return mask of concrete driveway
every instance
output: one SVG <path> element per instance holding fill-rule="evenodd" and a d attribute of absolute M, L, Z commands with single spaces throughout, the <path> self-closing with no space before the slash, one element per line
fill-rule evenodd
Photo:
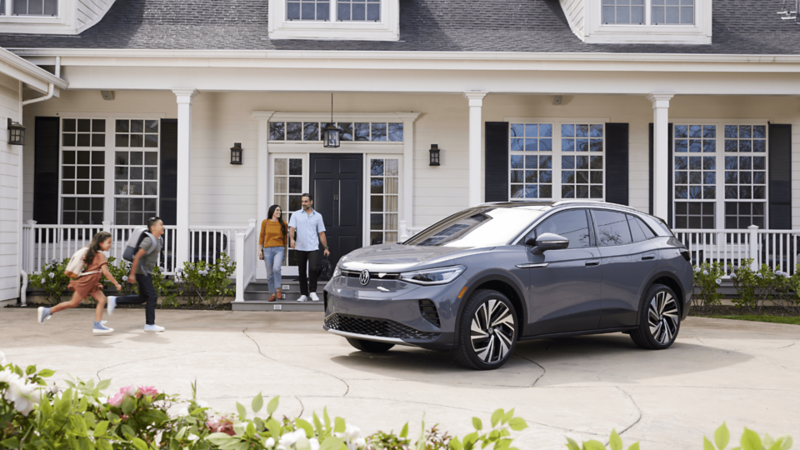
<path fill-rule="evenodd" d="M 108 336 L 91 335 L 92 310 L 71 310 L 59 314 L 42 326 L 35 323 L 35 310 L 0 309 L 0 348 L 12 362 L 57 370 L 57 378 L 112 379 L 112 391 L 129 384 L 148 385 L 189 398 L 191 381 L 198 380 L 198 396 L 219 411 L 234 412 L 236 400 L 247 405 L 255 394 L 281 395 L 280 414 L 304 417 L 327 406 L 330 414 L 342 416 L 366 432 L 399 430 L 407 420 L 415 430 L 422 420 L 463 436 L 470 431 L 472 415 L 481 417 L 486 424 L 494 408 L 513 408 L 528 421 L 530 428 L 515 435 L 520 449 L 562 449 L 566 438 L 605 440 L 612 429 L 619 431 L 626 445 L 641 440 L 643 450 L 702 448 L 702 435 L 710 435 L 725 420 L 737 442 L 744 425 L 772 436 L 788 433 L 800 441 L 800 326 L 698 318 L 685 320 L 676 344 L 667 351 L 644 351 L 635 347 L 627 335 L 615 334 L 519 343 L 513 359 L 499 371 L 481 372 L 462 369 L 445 353 L 397 347 L 384 355 L 372 355 L 354 351 L 344 339 L 321 331 L 322 313 L 284 313 L 157 311 L 157 323 L 168 328 L 164 334 L 143 333 L 144 311 L 119 309 L 108 323 L 118 331 Z"/>

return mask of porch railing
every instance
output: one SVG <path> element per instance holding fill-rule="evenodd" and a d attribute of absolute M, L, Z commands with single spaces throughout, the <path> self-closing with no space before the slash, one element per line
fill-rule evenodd
<path fill-rule="evenodd" d="M 236 234 L 236 291 L 235 301 L 239 302 L 244 301 L 244 292 L 248 284 L 254 280 L 256 276 L 256 266 L 257 262 L 256 258 L 258 243 L 258 233 L 256 230 L 256 219 L 250 219 L 248 228 Z"/>
<path fill-rule="evenodd" d="M 800 261 L 800 230 L 762 230 L 754 225 L 745 230 L 716 230 L 686 229 L 674 230 L 675 236 L 689 248 L 693 264 L 698 264 L 704 262 L 721 262 L 727 276 L 730 276 L 734 268 L 740 266 L 745 259 L 752 259 L 751 268 L 756 270 L 766 263 L 773 271 L 782 271 L 792 275 L 795 271 L 796 266 Z"/>

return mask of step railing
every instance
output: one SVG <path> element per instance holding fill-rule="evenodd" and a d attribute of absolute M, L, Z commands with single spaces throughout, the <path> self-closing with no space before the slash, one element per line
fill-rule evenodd
<path fill-rule="evenodd" d="M 747 230 L 733 230 L 717 229 L 713 230 L 695 229 L 682 229 L 674 230 L 675 236 L 684 243 L 690 251 L 691 258 L 694 265 L 704 262 L 717 262 L 722 263 L 726 276 L 730 276 L 735 268 L 741 265 L 745 259 L 752 259 L 750 267 L 754 270 L 758 270 L 762 264 L 766 264 L 774 271 L 782 271 L 792 275 L 796 270 L 796 265 L 800 263 L 800 230 L 762 230 L 752 224 Z"/>
<path fill-rule="evenodd" d="M 236 234 L 236 293 L 235 302 L 241 302 L 245 301 L 244 294 L 247 285 L 254 281 L 256 276 L 258 241 L 258 234 L 256 230 L 256 220 L 250 218 L 247 229 Z"/>
<path fill-rule="evenodd" d="M 234 262 L 236 259 L 236 234 L 247 230 L 247 226 L 228 226 L 224 227 L 209 225 L 203 226 L 191 226 L 189 230 L 189 237 L 190 249 L 189 253 L 190 261 L 194 262 L 201 260 L 208 263 L 212 263 L 219 259 L 222 253 L 226 253 Z"/>

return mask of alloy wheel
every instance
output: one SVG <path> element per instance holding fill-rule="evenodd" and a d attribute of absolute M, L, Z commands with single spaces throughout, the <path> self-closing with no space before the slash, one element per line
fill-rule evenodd
<path fill-rule="evenodd" d="M 485 363 L 492 363 L 504 360 L 511 348 L 515 339 L 515 328 L 514 317 L 507 305 L 497 299 L 490 299 L 478 307 L 471 322 L 471 339 L 472 347 L 476 355 Z"/>
<path fill-rule="evenodd" d="M 650 331 L 652 336 L 659 344 L 664 345 L 670 343 L 674 338 L 677 333 L 679 322 L 678 306 L 674 298 L 669 292 L 663 291 L 659 291 L 651 300 L 648 311 L 648 319 Z"/>

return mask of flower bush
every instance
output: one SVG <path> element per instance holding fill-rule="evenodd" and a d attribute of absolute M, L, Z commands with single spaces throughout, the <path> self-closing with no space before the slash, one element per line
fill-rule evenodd
<path fill-rule="evenodd" d="M 114 256 L 108 259 L 108 267 L 110 274 L 121 284 L 122 290 L 117 294 L 121 296 L 130 295 L 138 295 L 138 285 L 134 284 L 128 283 L 128 278 L 130 273 L 131 265 L 132 264 L 122 259 L 117 260 Z M 104 285 L 111 287 L 111 282 L 103 278 Z"/>
<path fill-rule="evenodd" d="M 54 258 L 47 264 L 42 266 L 41 272 L 37 274 L 29 274 L 29 285 L 33 288 L 42 289 L 46 292 L 48 303 L 53 306 L 61 302 L 68 285 L 71 280 L 65 274 L 66 269 L 69 259 L 67 258 L 60 262 Z"/>
<path fill-rule="evenodd" d="M 234 290 L 230 288 L 231 282 L 229 278 L 234 272 L 237 264 L 226 254 L 222 253 L 220 258 L 211 264 L 202 260 L 194 262 L 184 262 L 183 269 L 178 271 L 177 280 L 183 282 L 183 289 L 182 294 L 189 305 L 195 305 L 201 303 L 205 303 L 211 306 L 218 306 L 224 297 L 234 295 Z"/>
<path fill-rule="evenodd" d="M 694 286 L 700 287 L 700 294 L 692 297 L 693 306 L 703 308 L 707 306 L 717 305 L 721 304 L 722 294 L 718 293 L 717 289 L 722 283 L 722 278 L 725 274 L 722 263 L 717 262 L 709 263 L 705 262 L 700 265 L 694 267 Z"/>

